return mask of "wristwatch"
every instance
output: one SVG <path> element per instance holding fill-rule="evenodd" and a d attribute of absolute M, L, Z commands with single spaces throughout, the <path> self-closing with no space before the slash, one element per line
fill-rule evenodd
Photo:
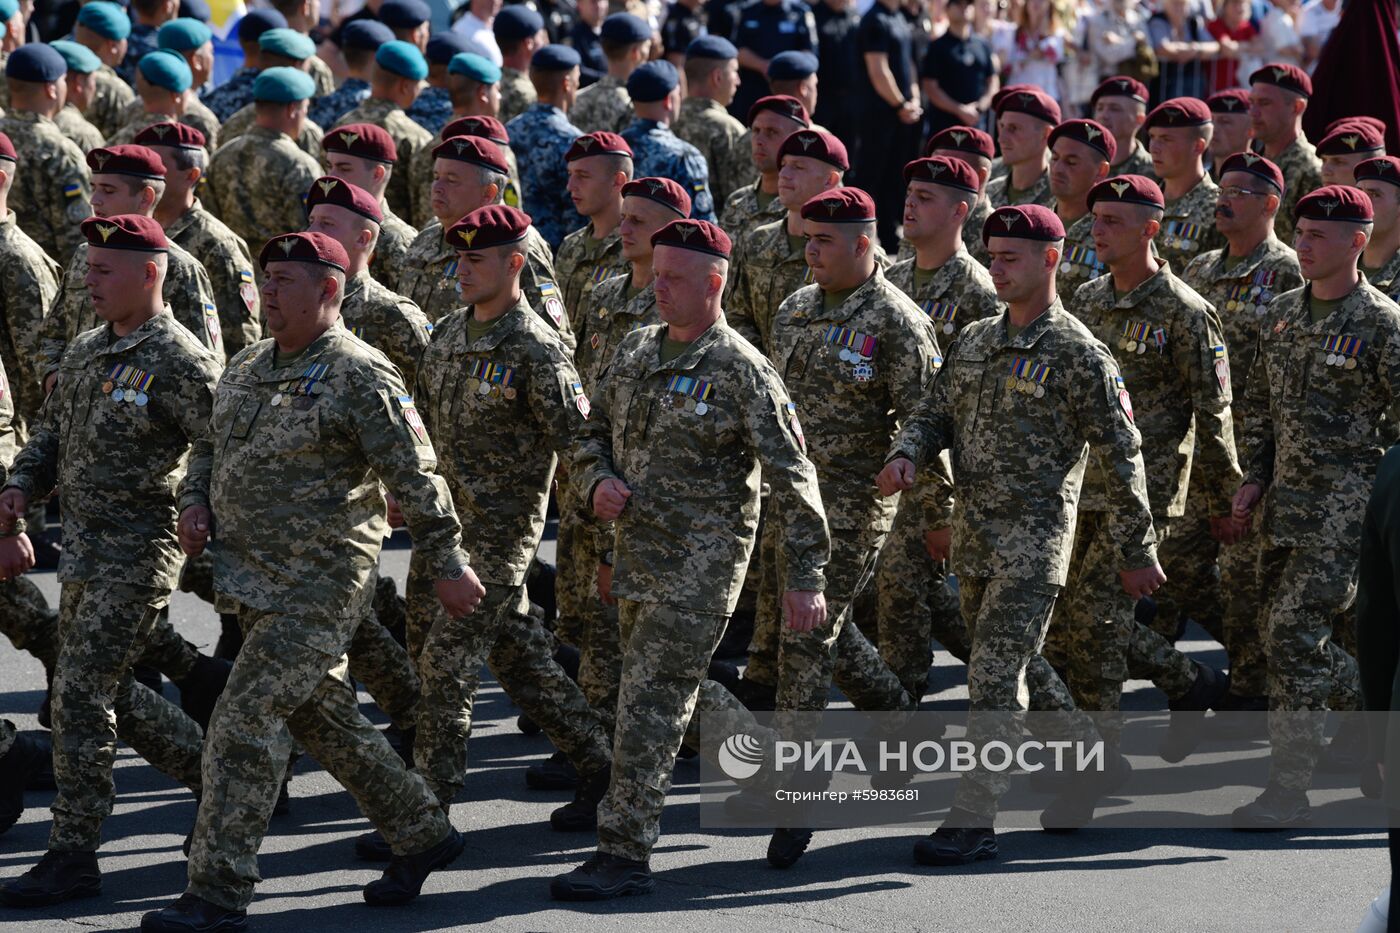
<path fill-rule="evenodd" d="M 469 564 L 463 564 L 446 573 L 444 579 L 450 581 L 456 581 L 461 580 L 469 569 Z"/>

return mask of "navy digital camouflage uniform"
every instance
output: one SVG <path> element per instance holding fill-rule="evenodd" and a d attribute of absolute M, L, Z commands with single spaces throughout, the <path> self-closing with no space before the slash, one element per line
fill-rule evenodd
<path fill-rule="evenodd" d="M 122 62 L 117 65 L 115 70 L 128 84 L 135 85 L 135 74 L 137 65 L 142 57 L 158 48 L 158 26 L 133 22 L 127 41 L 127 50 Z"/>
<path fill-rule="evenodd" d="M 447 123 L 452 119 L 453 111 L 449 90 L 441 87 L 428 86 L 422 90 L 411 107 L 406 112 L 410 119 L 437 137 Z"/>
<path fill-rule="evenodd" d="M 692 198 L 691 218 L 715 222 L 715 205 L 708 186 L 708 167 L 698 149 L 676 136 L 667 125 L 651 120 L 638 118 L 633 120 L 620 134 L 629 144 L 633 151 L 633 177 L 657 177 L 668 178 L 680 184 Z"/>
<path fill-rule="evenodd" d="M 244 66 L 238 69 L 224 82 L 201 97 L 202 102 L 216 115 L 221 122 L 226 121 L 236 112 L 253 101 L 253 85 L 260 70 Z"/>
<path fill-rule="evenodd" d="M 328 131 L 343 122 L 340 117 L 358 107 L 370 97 L 371 89 L 369 83 L 359 78 L 347 77 L 338 88 L 329 94 L 314 100 L 310 106 L 308 118 L 324 131 Z"/>
<path fill-rule="evenodd" d="M 511 149 L 515 152 L 519 166 L 523 208 L 552 250 L 557 250 L 565 236 L 586 223 L 574 207 L 567 190 L 567 164 L 564 157 L 573 140 L 583 133 L 571 123 L 562 110 L 549 104 L 535 103 L 507 124 Z M 634 165 L 634 177 L 642 177 L 640 166 Z"/>

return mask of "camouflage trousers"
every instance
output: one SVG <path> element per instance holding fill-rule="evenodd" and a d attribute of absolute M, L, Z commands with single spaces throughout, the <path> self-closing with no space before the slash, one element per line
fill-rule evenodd
<path fill-rule="evenodd" d="M 1205 484 L 1204 471 L 1194 468 L 1190 474 L 1185 512 L 1182 516 L 1171 520 L 1169 536 L 1160 545 L 1158 556 L 1168 581 L 1152 596 L 1158 608 L 1151 627 L 1166 638 L 1173 638 L 1186 619 L 1192 619 L 1214 637 L 1222 641 L 1227 589 L 1223 588 L 1218 559 L 1222 550 L 1210 533 L 1209 514 L 1210 490 L 1201 488 Z"/>
<path fill-rule="evenodd" d="M 59 792 L 53 804 L 49 849 L 94 852 L 99 844 L 102 821 L 111 813 L 115 792 L 111 775 L 119 736 L 156 768 L 199 793 L 202 729 L 177 707 L 133 679 L 131 668 L 142 652 L 145 637 L 169 598 L 169 590 L 106 581 L 65 582 L 61 589 L 57 657 L 52 688 L 52 737 L 55 781 Z"/>
<path fill-rule="evenodd" d="M 677 753 L 697 707 L 747 715 L 737 701 L 720 685 L 706 679 L 706 671 L 727 623 L 726 615 L 694 612 L 661 604 L 621 599 L 618 606 L 622 655 L 622 664 L 610 786 L 598 809 L 599 850 L 629 859 L 647 860 L 659 836 L 660 820 Z"/>
<path fill-rule="evenodd" d="M 1227 651 L 1229 661 L 1230 691 L 1237 696 L 1265 696 L 1267 691 L 1267 665 L 1264 628 L 1268 600 L 1263 591 L 1258 574 L 1261 545 L 1261 536 L 1255 532 L 1236 544 L 1220 548 L 1218 563 L 1225 610 L 1221 622 L 1221 639 Z"/>
<path fill-rule="evenodd" d="M 597 594 L 597 570 L 603 551 L 598 527 L 589 522 L 582 510 L 586 508 L 574 487 L 566 478 L 558 484 L 559 524 L 556 558 L 556 597 L 560 613 L 554 634 L 562 640 L 580 649 L 578 681 L 592 709 L 597 710 L 610 734 L 614 723 L 621 666 L 617 609 L 603 604 Z"/>
<path fill-rule="evenodd" d="M 0 582 L 0 630 L 12 643 L 16 649 L 27 651 L 41 661 L 47 671 L 52 672 L 57 658 L 57 615 L 32 580 L 22 576 L 12 581 Z"/>
<path fill-rule="evenodd" d="M 224 692 L 213 711 L 203 759 L 203 793 L 196 821 L 188 867 L 187 892 L 229 909 L 246 909 L 259 876 L 256 858 L 284 777 L 292 740 L 298 742 L 352 795 L 361 810 L 399 856 L 421 852 L 442 840 L 451 828 L 445 811 L 422 778 L 408 770 L 381 734 L 361 713 L 348 679 L 348 632 L 321 639 L 316 630 L 335 623 L 240 607 L 238 614 L 245 639 Z M 305 643 L 342 641 L 342 654 L 329 653 Z"/>
<path fill-rule="evenodd" d="M 608 735 L 599 716 L 589 705 L 580 688 L 553 659 L 554 641 L 539 619 L 532 615 L 524 585 L 485 584 L 486 595 L 474 613 L 463 619 L 452 619 L 439 609 L 429 630 L 409 629 L 409 646 L 422 682 L 423 692 L 415 745 L 415 767 L 445 807 L 450 804 L 466 780 L 468 735 L 483 665 L 488 665 L 505 692 L 546 734 L 583 775 L 608 765 L 609 757 Z"/>
<path fill-rule="evenodd" d="M 968 738 L 980 743 L 999 739 L 1013 746 L 1020 741 L 1026 709 L 1073 711 L 1067 690 L 1039 652 L 1044 643 L 1060 588 L 1052 584 L 1005 579 L 959 576 L 960 606 L 970 638 L 968 669 L 969 713 Z M 977 816 L 986 825 L 992 825 L 1000 799 L 1010 787 L 1011 773 L 976 769 L 963 773 L 952 804 Z M 1096 737 L 1092 723 L 1081 714 L 1067 718 L 1071 731 L 1065 738 L 1091 741 Z"/>
<path fill-rule="evenodd" d="M 1319 713 L 1329 709 L 1354 710 L 1359 708 L 1359 674 L 1356 661 L 1332 640 L 1334 621 L 1353 605 L 1357 590 L 1357 552 L 1355 548 L 1297 547 L 1271 547 L 1266 541 L 1261 549 L 1259 567 L 1260 584 L 1273 589 L 1265 620 L 1270 732 L 1272 748 L 1270 781 L 1292 790 L 1307 790 L 1311 783 L 1313 771 L 1322 746 L 1325 716 L 1296 714 Z"/>
<path fill-rule="evenodd" d="M 1067 684 L 1076 706 L 1085 711 L 1112 712 L 1119 710 L 1123 683 L 1131 676 L 1150 679 L 1172 699 L 1183 695 L 1195 680 L 1195 667 L 1189 659 L 1159 634 L 1134 620 L 1134 599 L 1123 591 L 1118 573 L 1118 550 L 1111 536 L 1111 524 L 1106 513 L 1080 513 L 1067 584 L 1061 602 L 1061 610 L 1049 631 L 1050 653 L 1064 664 Z M 1114 716 L 1101 719 L 1105 739 L 1115 744 L 1122 725 Z M 1165 538 L 1165 527 L 1158 531 Z"/>
<path fill-rule="evenodd" d="M 754 624 L 748 651 L 747 665 L 744 674 L 746 680 L 773 686 L 778 682 L 778 641 L 782 618 L 782 586 L 779 569 L 780 553 L 780 527 L 766 507 L 761 517 L 758 546 L 750 561 L 746 576 L 757 577 Z"/>

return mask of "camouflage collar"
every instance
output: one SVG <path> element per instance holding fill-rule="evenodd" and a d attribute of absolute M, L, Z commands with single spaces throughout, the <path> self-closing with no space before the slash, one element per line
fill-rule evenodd
<path fill-rule="evenodd" d="M 156 315 L 126 335 L 118 338 L 108 345 L 97 350 L 96 356 L 111 356 L 126 353 L 152 336 L 168 331 L 174 319 L 169 305 L 165 304 L 161 313 Z M 106 328 L 110 330 L 111 324 L 104 324 Z"/>
<path fill-rule="evenodd" d="M 805 300 L 812 303 L 813 307 L 809 308 L 806 316 L 811 321 L 819 320 L 823 322 L 840 323 L 846 321 L 864 306 L 865 300 L 872 290 L 880 289 L 886 281 L 881 267 L 877 262 L 873 273 L 867 280 L 859 285 L 840 305 L 828 311 L 823 308 L 823 291 L 819 288 L 812 288 L 810 297 L 804 294 L 805 290 L 801 293 Z"/>
<path fill-rule="evenodd" d="M 494 350 L 521 327 L 527 313 L 533 313 L 522 290 L 521 297 L 513 308 L 505 313 L 500 321 L 484 335 L 473 342 L 469 337 L 465 319 L 471 314 L 470 306 L 463 310 L 464 316 L 456 350 L 462 353 L 480 353 Z"/>
<path fill-rule="evenodd" d="M 276 353 L 276 340 L 270 340 L 241 365 L 240 372 L 251 372 L 253 381 L 266 383 L 284 381 L 294 376 L 299 376 L 309 364 L 314 362 L 349 332 L 338 318 L 289 364 L 282 366 L 275 365 Z"/>
<path fill-rule="evenodd" d="M 701 335 L 679 356 L 667 363 L 661 363 L 659 356 L 660 344 L 668 332 L 667 326 L 663 323 L 647 342 L 648 349 L 644 352 L 643 361 L 649 375 L 657 372 L 678 370 L 685 371 L 693 369 L 701 362 L 709 348 L 718 341 L 727 328 L 722 316 L 718 321 Z"/>
<path fill-rule="evenodd" d="M 1315 324 L 1311 318 L 1309 308 L 1311 292 L 1311 282 L 1305 282 L 1301 300 L 1295 303 L 1290 316 L 1290 323 L 1301 330 L 1316 334 L 1333 334 L 1347 332 L 1351 321 L 1357 318 L 1357 308 L 1368 303 L 1374 291 L 1367 281 L 1364 273 L 1358 272 L 1359 282 L 1343 299 L 1333 312 Z"/>
<path fill-rule="evenodd" d="M 1022 330 L 1013 338 L 1008 339 L 1006 328 L 1009 318 L 1009 311 L 1002 310 L 996 332 L 1000 340 L 1000 346 L 1004 348 L 1027 349 L 1033 347 L 1041 335 L 1064 316 L 1065 312 L 1060 298 L 1057 296 L 1043 313 Z"/>
<path fill-rule="evenodd" d="M 639 317 L 645 315 L 647 311 L 654 307 L 656 303 L 654 288 L 654 283 L 649 283 L 640 291 L 618 309 L 617 313 L 621 313 Z M 624 273 L 627 279 L 627 283 L 630 287 L 631 272 Z"/>
<path fill-rule="evenodd" d="M 1170 281 L 1174 276 L 1167 261 L 1158 257 L 1159 267 L 1158 271 L 1127 294 L 1117 300 L 1113 306 L 1117 310 L 1130 310 L 1148 298 L 1157 290 Z"/>
<path fill-rule="evenodd" d="M 197 198 L 193 205 L 166 227 L 165 232 L 169 240 L 174 241 L 189 228 L 203 208 Z"/>
<path fill-rule="evenodd" d="M 959 239 L 956 251 L 934 273 L 926 285 L 926 290 L 914 294 L 918 271 L 917 259 L 909 259 L 910 294 L 916 302 L 921 302 L 940 299 L 957 282 L 967 275 L 967 263 L 973 260 Z"/>
<path fill-rule="evenodd" d="M 1283 245 L 1275 235 L 1271 224 L 1267 235 L 1238 265 L 1227 271 L 1225 267 L 1225 260 L 1228 254 L 1228 246 L 1221 248 L 1207 270 L 1210 281 L 1215 282 L 1239 280 L 1251 277 L 1264 262 L 1277 256 Z"/>
<path fill-rule="evenodd" d="M 342 306 L 357 298 L 364 292 L 371 277 L 367 268 L 346 280 L 346 284 L 342 301 Z"/>

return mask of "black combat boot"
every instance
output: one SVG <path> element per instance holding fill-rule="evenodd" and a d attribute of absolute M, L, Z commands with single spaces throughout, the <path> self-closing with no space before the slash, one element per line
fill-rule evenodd
<path fill-rule="evenodd" d="M 556 900 L 571 901 L 596 901 L 631 895 L 650 893 L 655 884 L 647 862 L 623 858 L 609 853 L 597 852 L 581 866 L 568 873 L 554 877 L 550 885 L 551 896 Z"/>
<path fill-rule="evenodd" d="M 10 907 L 27 908 L 46 906 L 71 900 L 99 895 L 102 889 L 102 881 L 95 852 L 58 851 L 50 849 L 33 868 L 0 887 L 0 902 Z"/>
<path fill-rule="evenodd" d="M 363 893 L 366 903 L 372 906 L 397 906 L 405 904 L 416 898 L 420 892 L 423 884 L 431 872 L 446 867 L 460 855 L 465 847 L 465 836 L 451 827 L 448 834 L 438 843 L 424 851 L 408 856 L 392 856 L 381 878 L 366 886 Z"/>

